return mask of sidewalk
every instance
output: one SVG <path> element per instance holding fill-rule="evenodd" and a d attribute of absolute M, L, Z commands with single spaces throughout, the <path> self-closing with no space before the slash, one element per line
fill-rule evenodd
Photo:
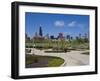
<path fill-rule="evenodd" d="M 84 65 L 88 65 L 89 63 L 89 55 L 80 54 L 86 51 L 73 51 L 65 53 L 45 53 L 44 50 L 38 50 L 34 48 L 32 52 L 34 52 L 34 54 L 44 56 L 55 56 L 63 58 L 65 61 L 64 67 L 65 66 L 73 66 Z"/>

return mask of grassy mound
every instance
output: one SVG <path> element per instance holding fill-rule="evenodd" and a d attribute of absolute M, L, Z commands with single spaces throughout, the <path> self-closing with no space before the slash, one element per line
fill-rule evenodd
<path fill-rule="evenodd" d="M 34 67 L 32 68 L 37 67 L 57 67 L 64 63 L 64 59 L 60 58 L 61 57 L 48 56 L 32 55 L 30 55 L 26 54 L 26 68 L 29 67 L 27 68 Z"/>

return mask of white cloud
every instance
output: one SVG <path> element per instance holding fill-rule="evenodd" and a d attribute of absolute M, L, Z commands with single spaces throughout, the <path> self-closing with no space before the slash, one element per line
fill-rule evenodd
<path fill-rule="evenodd" d="M 54 25 L 55 23 L 55 26 L 59 27 L 63 27 L 65 25 L 64 21 L 63 21 L 57 20 L 59 21 L 55 21 Z"/>
<path fill-rule="evenodd" d="M 75 21 L 73 21 L 67 24 L 69 25 L 67 26 L 71 27 L 75 27 L 77 24 L 77 22 Z"/>
<path fill-rule="evenodd" d="M 68 27 L 73 27 L 84 28 L 85 26 L 85 24 L 77 22 L 78 21 L 72 21 L 66 24 L 65 23 L 65 22 L 61 20 L 58 20 L 54 22 L 55 26 L 58 27 L 64 27 L 66 25 Z"/>
<path fill-rule="evenodd" d="M 66 25 L 69 27 L 75 27 L 84 28 L 85 26 L 85 24 L 76 22 L 77 21 L 72 21 Z"/>

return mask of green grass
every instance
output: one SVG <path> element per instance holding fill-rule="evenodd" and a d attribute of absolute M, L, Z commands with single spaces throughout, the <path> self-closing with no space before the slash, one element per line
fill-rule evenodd
<path fill-rule="evenodd" d="M 75 40 L 71 41 L 72 42 L 64 41 L 53 41 L 49 40 L 49 42 L 43 41 L 45 42 L 38 42 L 32 43 L 34 42 L 30 43 L 26 43 L 26 47 L 33 47 L 33 45 L 35 45 L 34 48 L 40 49 L 40 48 L 44 49 L 57 48 L 70 48 L 71 47 L 77 49 L 89 49 L 89 42 L 79 42 Z"/>
<path fill-rule="evenodd" d="M 35 59 L 37 59 L 37 56 L 27 55 L 26 56 L 26 64 L 31 64 L 35 62 Z"/>
<path fill-rule="evenodd" d="M 89 52 L 84 52 L 81 54 L 89 55 Z"/>
<path fill-rule="evenodd" d="M 59 66 L 64 63 L 64 60 L 60 58 L 56 58 L 52 59 L 52 60 L 48 62 L 48 67 L 55 67 Z"/>
<path fill-rule="evenodd" d="M 53 50 L 51 51 L 45 51 L 45 53 L 63 53 L 70 52 L 70 50 L 65 50 L 67 51 L 61 50 Z"/>
<path fill-rule="evenodd" d="M 48 62 L 47 67 L 55 67 L 59 66 L 64 63 L 64 59 L 58 57 L 50 56 L 45 56 L 33 55 L 34 56 L 26 54 L 26 66 L 28 64 L 37 63 L 35 62 L 39 63 L 37 62 L 42 59 L 42 60 L 47 59 L 48 59 Z M 45 66 L 44 65 L 44 67 L 45 67 Z"/>
<path fill-rule="evenodd" d="M 27 59 L 26 64 L 32 64 L 33 62 L 33 60 L 28 60 Z"/>

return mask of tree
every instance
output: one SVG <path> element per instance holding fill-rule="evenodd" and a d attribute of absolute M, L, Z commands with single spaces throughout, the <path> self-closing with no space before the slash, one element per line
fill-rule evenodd
<path fill-rule="evenodd" d="M 42 38 L 43 34 L 42 29 L 40 25 L 39 32 L 39 34 Z"/>

